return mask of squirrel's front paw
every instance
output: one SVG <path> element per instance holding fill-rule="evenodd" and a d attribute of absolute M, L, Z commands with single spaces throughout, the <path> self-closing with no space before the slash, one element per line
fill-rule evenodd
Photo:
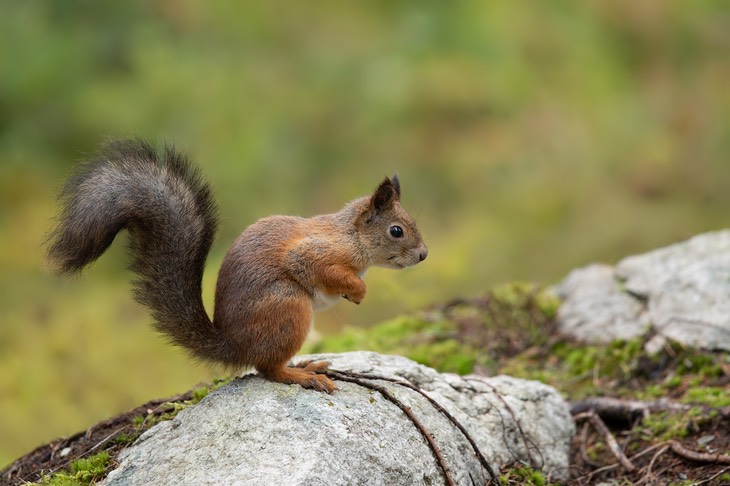
<path fill-rule="evenodd" d="M 358 281 L 359 285 L 347 293 L 343 295 L 344 298 L 356 304 L 360 304 L 364 297 L 366 292 L 366 288 L 365 283 L 361 280 Z"/>
<path fill-rule="evenodd" d="M 355 304 L 359 305 L 361 301 L 362 300 L 354 300 L 351 296 L 347 295 L 342 295 L 343 298 Z"/>

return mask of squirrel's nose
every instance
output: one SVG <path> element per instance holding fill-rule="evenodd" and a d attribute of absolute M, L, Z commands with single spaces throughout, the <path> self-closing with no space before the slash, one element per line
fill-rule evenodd
<path fill-rule="evenodd" d="M 428 249 L 425 247 L 419 251 L 419 262 L 425 260 L 428 254 Z"/>

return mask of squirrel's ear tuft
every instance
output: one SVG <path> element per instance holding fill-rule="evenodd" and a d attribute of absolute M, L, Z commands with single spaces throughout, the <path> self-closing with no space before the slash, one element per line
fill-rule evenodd
<path fill-rule="evenodd" d="M 396 177 L 396 185 L 387 176 L 376 189 L 371 197 L 370 204 L 370 208 L 376 215 L 392 207 L 393 204 L 399 199 L 399 188 Z"/>
<path fill-rule="evenodd" d="M 401 193 L 400 183 L 397 174 L 394 174 L 392 178 L 391 179 L 392 184 L 395 190 L 396 195 L 398 200 L 400 199 Z"/>

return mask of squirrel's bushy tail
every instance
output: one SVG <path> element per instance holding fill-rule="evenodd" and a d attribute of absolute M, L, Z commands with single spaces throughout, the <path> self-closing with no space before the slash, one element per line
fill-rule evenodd
<path fill-rule="evenodd" d="M 160 155 L 148 142 L 134 139 L 109 141 L 93 159 L 80 166 L 78 170 L 67 182 L 60 196 L 62 207 L 57 226 L 48 238 L 48 254 L 58 273 L 74 273 L 100 257 L 121 230 L 127 229 L 131 235 L 129 247 L 131 259 L 131 269 L 140 277 L 134 281 L 134 295 L 137 300 L 151 309 L 157 329 L 170 337 L 171 341 L 194 352 L 196 357 L 207 360 L 215 359 L 218 340 L 216 331 L 202 304 L 201 285 L 205 263 L 217 226 L 217 211 L 209 188 L 185 156 L 167 145 Z"/>

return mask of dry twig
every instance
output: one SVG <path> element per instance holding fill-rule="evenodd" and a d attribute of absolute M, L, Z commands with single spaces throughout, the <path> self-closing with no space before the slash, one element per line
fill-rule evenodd
<path fill-rule="evenodd" d="M 580 441 L 580 452 L 582 460 L 587 464 L 592 467 L 596 468 L 601 467 L 601 464 L 596 461 L 594 461 L 588 457 L 586 449 L 586 445 L 588 434 L 588 422 L 586 421 L 583 425 L 581 432 Z"/>
<path fill-rule="evenodd" d="M 700 485 L 709 483 L 730 470 L 730 467 L 727 467 L 717 472 L 717 473 L 710 477 L 702 481 L 698 482 L 695 486 L 699 486 Z"/>
<path fill-rule="evenodd" d="M 656 400 L 647 402 L 636 400 L 630 400 L 608 397 L 590 397 L 583 400 L 571 403 L 571 414 L 576 415 L 585 412 L 593 411 L 604 420 L 621 420 L 630 421 L 637 418 L 643 418 L 653 412 L 668 411 L 685 411 L 697 406 L 688 404 L 674 402 L 664 399 Z M 713 409 L 723 416 L 730 416 L 730 407 L 723 408 Z"/>
<path fill-rule="evenodd" d="M 652 476 L 652 471 L 654 464 L 658 458 L 668 450 L 669 446 L 665 445 L 659 449 L 652 457 L 650 461 L 642 478 L 637 482 L 637 486 L 646 482 L 648 482 L 655 478 L 653 474 Z"/>
<path fill-rule="evenodd" d="M 594 427 L 602 434 L 611 453 L 615 456 L 622 466 L 627 472 L 633 472 L 636 468 L 632 462 L 626 457 L 615 438 L 603 421 L 595 412 L 591 411 L 579 414 L 574 417 L 576 421 L 581 420 L 589 420 Z"/>
<path fill-rule="evenodd" d="M 668 441 L 669 446 L 673 452 L 683 458 L 694 461 L 701 462 L 724 464 L 730 464 L 730 455 L 722 454 L 719 453 L 715 454 L 698 452 L 688 449 L 675 440 Z"/>

